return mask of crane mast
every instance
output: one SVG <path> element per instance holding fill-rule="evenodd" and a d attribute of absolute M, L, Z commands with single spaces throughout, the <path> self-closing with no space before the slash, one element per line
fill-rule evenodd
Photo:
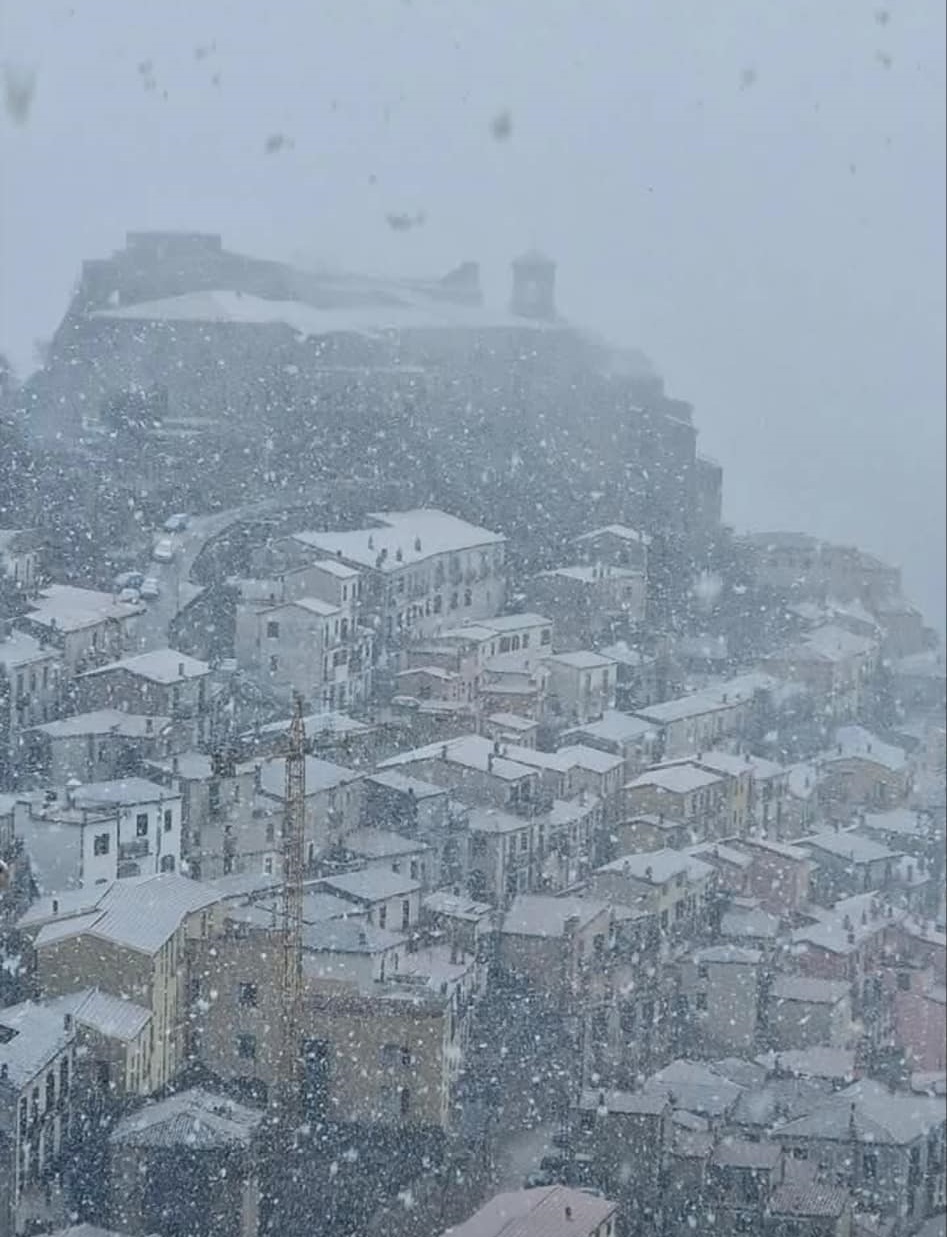
<path fill-rule="evenodd" d="M 305 731 L 302 699 L 297 695 L 289 732 L 286 762 L 285 807 L 281 849 L 282 867 L 282 884 L 280 938 L 280 1026 L 277 1066 L 277 1121 L 285 1137 L 291 1141 L 299 1120 L 301 1087 L 300 1014 L 302 979 L 302 924 L 305 817 Z"/>

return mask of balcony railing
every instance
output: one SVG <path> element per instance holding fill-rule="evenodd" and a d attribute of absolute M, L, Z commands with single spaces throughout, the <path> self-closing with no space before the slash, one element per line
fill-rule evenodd
<path fill-rule="evenodd" d="M 119 844 L 119 859 L 135 859 L 146 856 L 150 853 L 150 843 L 148 839 L 144 838 L 133 841 Z"/>

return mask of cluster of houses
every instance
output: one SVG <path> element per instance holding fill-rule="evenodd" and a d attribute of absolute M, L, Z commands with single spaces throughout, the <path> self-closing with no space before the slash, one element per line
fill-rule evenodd
<path fill-rule="evenodd" d="M 619 524 L 576 537 L 571 562 L 511 582 L 502 536 L 435 510 L 378 513 L 364 529 L 289 534 L 253 551 L 246 576 L 234 577 L 233 657 L 224 664 L 166 647 L 137 647 L 138 606 L 92 590 L 40 583 L 31 541 L 1 540 L 7 573 L 29 583 L 30 606 L 0 633 L 5 784 L 0 791 L 0 854 L 9 877 L 1 893 L 8 1000 L 0 1019 L 0 1237 L 61 1225 L 71 1207 L 66 1164 L 83 1118 L 99 1102 L 110 1112 L 105 1193 L 90 1218 L 120 1232 L 160 1232 L 169 1199 L 140 1188 L 142 1158 L 199 1141 L 208 1182 L 219 1179 L 221 1155 L 241 1164 L 220 1196 L 215 1232 L 254 1237 L 263 1144 L 259 1129 L 278 1063 L 266 1040 L 280 1009 L 277 950 L 290 700 L 302 696 L 306 729 L 302 1019 L 307 1120 L 470 1143 L 474 1126 L 502 1160 L 506 1131 L 477 1126 L 479 1072 L 497 1020 L 541 1020 L 563 1048 L 557 1162 L 543 1181 L 467 1202 L 453 1234 L 550 1234 L 561 1219 L 579 1237 L 712 1231 L 804 1237 L 904 1237 L 945 1209 L 944 668 L 905 617 L 881 565 L 778 538 L 753 544 L 761 576 L 774 589 L 807 580 L 787 644 L 732 672 L 677 673 L 683 655 L 648 627 L 649 538 Z M 544 1066 L 536 1054 L 493 1071 L 513 1093 Z M 882 732 L 875 708 L 882 679 L 902 704 Z M 253 717 L 238 688 L 249 681 L 273 707 Z"/>

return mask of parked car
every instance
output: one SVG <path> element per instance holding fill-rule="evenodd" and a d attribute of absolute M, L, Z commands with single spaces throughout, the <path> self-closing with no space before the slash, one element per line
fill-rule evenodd
<path fill-rule="evenodd" d="M 161 539 L 155 544 L 152 556 L 155 561 L 165 563 L 169 563 L 173 561 L 174 555 L 174 547 L 171 539 Z"/>
<path fill-rule="evenodd" d="M 144 582 L 144 578 L 143 573 L 136 571 L 126 571 L 119 574 L 114 578 L 113 587 L 117 593 L 124 589 L 136 589 L 140 590 Z"/>
<path fill-rule="evenodd" d="M 139 589 L 140 595 L 143 599 L 150 600 L 160 597 L 160 587 L 158 581 L 153 577 L 149 577 L 143 579 Z"/>
<path fill-rule="evenodd" d="M 138 604 L 141 600 L 141 596 L 138 589 L 129 587 L 125 587 L 119 592 L 118 599 L 120 602 L 130 604 Z"/>
<path fill-rule="evenodd" d="M 190 517 L 185 513 L 174 513 L 164 523 L 163 527 L 165 532 L 182 532 L 186 530 L 188 526 Z"/>

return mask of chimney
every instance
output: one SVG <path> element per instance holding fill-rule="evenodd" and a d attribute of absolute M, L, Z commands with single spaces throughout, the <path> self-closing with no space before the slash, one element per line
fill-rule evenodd
<path fill-rule="evenodd" d="M 446 761 L 448 757 L 448 748 L 447 744 L 443 744 L 441 748 L 441 759 Z"/>
<path fill-rule="evenodd" d="M 177 755 L 173 755 L 171 762 L 172 774 L 177 775 L 179 771 L 179 759 Z"/>
<path fill-rule="evenodd" d="M 59 911 L 59 901 L 55 897 L 52 901 L 52 914 L 57 915 Z"/>
<path fill-rule="evenodd" d="M 487 772 L 492 775 L 495 756 L 494 752 L 490 752 L 487 757 Z"/>
<path fill-rule="evenodd" d="M 178 677 L 183 679 L 185 676 L 185 663 L 179 661 L 178 666 Z"/>
<path fill-rule="evenodd" d="M 63 1029 L 68 1034 L 72 1032 L 73 1026 L 73 1017 L 71 1013 L 65 1013 L 63 1019 Z"/>
<path fill-rule="evenodd" d="M 422 544 L 420 536 L 415 537 L 414 544 L 414 551 L 420 553 L 422 549 Z"/>
<path fill-rule="evenodd" d="M 254 766 L 254 791 L 261 791 L 262 781 L 262 764 L 258 761 Z"/>
<path fill-rule="evenodd" d="M 567 1221 L 571 1221 L 573 1217 L 572 1209 L 570 1205 L 565 1205 L 565 1218 Z"/>

